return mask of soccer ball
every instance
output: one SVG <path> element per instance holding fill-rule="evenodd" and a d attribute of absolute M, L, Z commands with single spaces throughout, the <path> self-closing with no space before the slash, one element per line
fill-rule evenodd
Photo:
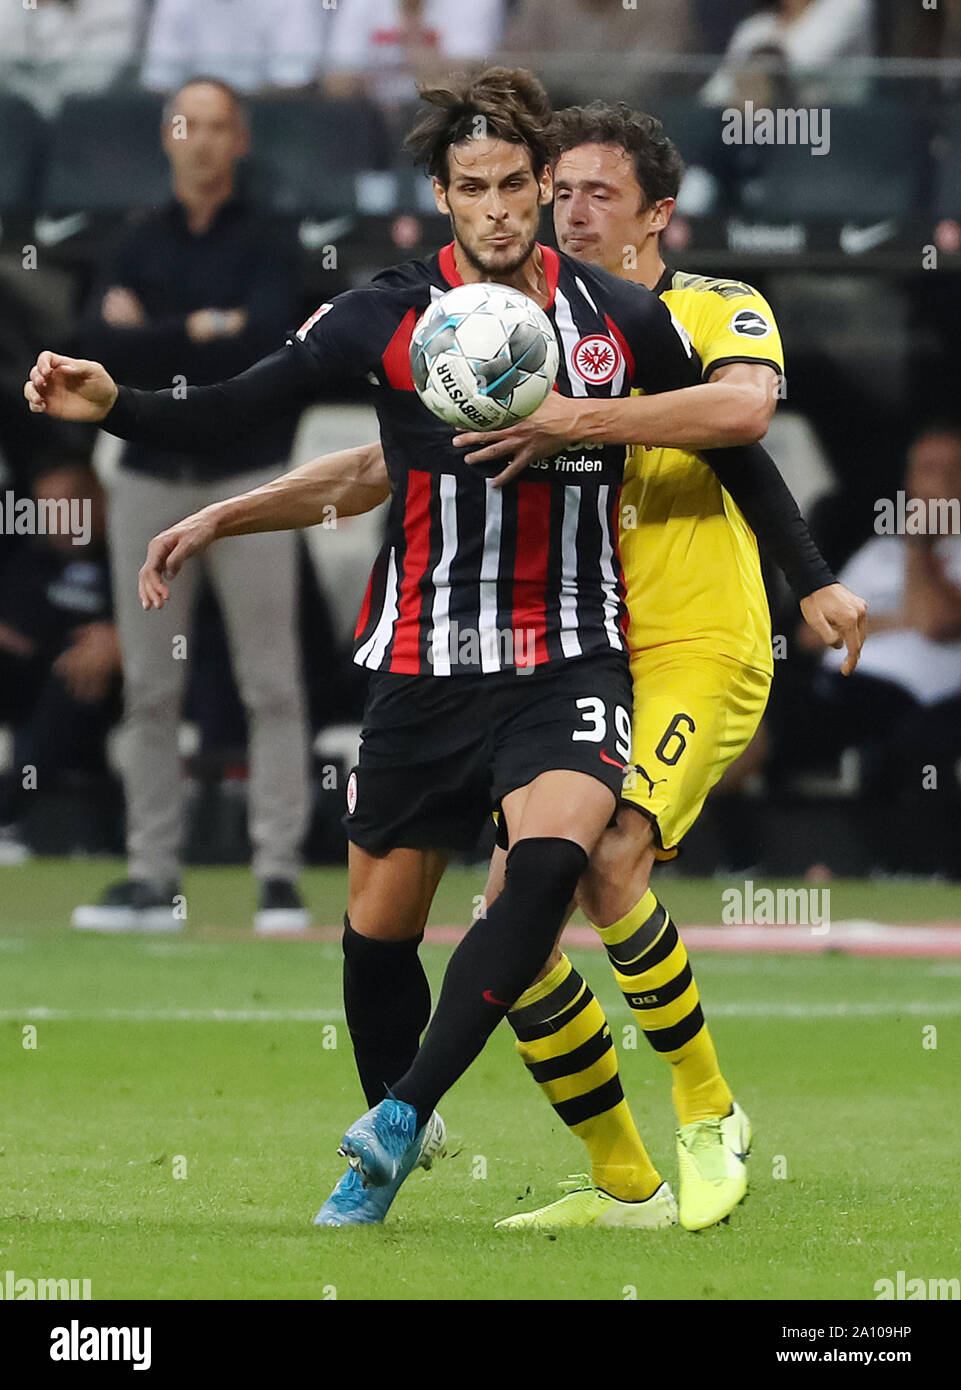
<path fill-rule="evenodd" d="M 556 337 L 547 316 L 525 293 L 511 287 L 486 282 L 461 285 L 442 295 L 426 310 L 414 329 L 409 351 L 413 380 L 420 399 L 440 419 L 463 430 L 491 430 L 510 425 L 530 415 L 544 401 L 555 381 L 559 359 Z"/>

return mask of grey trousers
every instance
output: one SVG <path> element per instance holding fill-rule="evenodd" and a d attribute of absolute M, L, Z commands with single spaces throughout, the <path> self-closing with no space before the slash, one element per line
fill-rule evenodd
<path fill-rule="evenodd" d="M 171 599 L 161 611 L 143 612 L 136 582 L 150 538 L 185 516 L 213 502 L 250 489 L 278 475 L 275 468 L 203 484 L 162 481 L 121 467 L 110 487 L 108 527 L 116 616 L 124 666 L 124 723 L 120 756 L 126 797 L 128 870 L 131 878 L 174 879 L 179 875 L 183 834 L 183 789 L 177 738 L 191 642 L 190 625 L 202 566 L 212 581 L 225 622 L 232 665 L 247 718 L 249 734 L 249 828 L 253 851 L 253 872 L 259 877 L 295 878 L 308 816 L 308 732 L 297 629 L 296 536 L 284 531 L 219 540 L 202 558 L 190 559 L 171 585 Z"/>

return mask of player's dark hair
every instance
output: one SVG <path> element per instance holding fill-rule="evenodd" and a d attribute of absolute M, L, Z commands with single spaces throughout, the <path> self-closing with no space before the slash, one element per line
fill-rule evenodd
<path fill-rule="evenodd" d="M 405 140 L 405 146 L 415 159 L 446 187 L 449 181 L 448 149 L 451 145 L 480 136 L 501 139 L 528 147 L 534 173 L 539 174 L 554 156 L 553 115 L 550 99 L 540 80 L 528 70 L 492 67 L 477 75 L 453 76 L 442 86 L 419 86 L 419 95 L 431 108 L 418 122 Z"/>
<path fill-rule="evenodd" d="M 622 102 L 614 105 L 596 101 L 586 106 L 573 106 L 556 113 L 555 120 L 558 155 L 584 144 L 614 145 L 623 148 L 633 160 L 638 182 L 647 205 L 662 199 L 677 196 L 685 166 L 677 148 L 663 132 L 662 123 L 653 116 L 632 109 Z"/>

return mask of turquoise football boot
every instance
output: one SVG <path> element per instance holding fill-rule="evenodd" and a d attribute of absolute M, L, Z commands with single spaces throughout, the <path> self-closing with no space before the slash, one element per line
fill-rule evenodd
<path fill-rule="evenodd" d="M 402 1183 L 419 1161 L 424 1127 L 418 1128 L 416 1110 L 407 1103 L 389 1097 L 359 1118 L 345 1133 L 339 1151 L 360 1174 L 365 1186 L 380 1187 Z"/>
<path fill-rule="evenodd" d="M 382 1223 L 404 1178 L 399 1178 L 379 1187 L 365 1187 L 359 1171 L 351 1165 L 314 1219 L 313 1225 L 338 1227 L 351 1225 L 376 1224 Z M 444 1156 L 447 1151 L 446 1127 L 439 1114 L 435 1111 L 420 1132 L 419 1155 L 414 1166 L 429 1169 L 435 1160 Z"/>

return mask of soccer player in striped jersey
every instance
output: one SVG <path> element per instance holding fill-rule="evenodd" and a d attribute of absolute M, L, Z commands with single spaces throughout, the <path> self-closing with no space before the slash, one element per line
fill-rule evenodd
<path fill-rule="evenodd" d="M 626 618 L 613 540 L 623 447 L 591 447 L 591 472 L 571 474 L 566 456 L 501 490 L 470 465 L 414 393 L 406 354 L 413 326 L 426 305 L 453 282 L 490 279 L 520 287 L 547 311 L 561 339 L 596 349 L 580 375 L 593 399 L 680 388 L 670 410 L 657 393 L 643 399 L 651 437 L 704 449 L 755 439 L 755 416 L 744 422 L 744 393 L 721 382 L 701 384 L 698 358 L 657 297 L 535 243 L 539 207 L 550 200 L 550 109 L 541 85 L 529 74 L 495 69 L 470 82 L 425 93 L 434 108 L 411 137 L 432 173 L 438 205 L 450 215 L 455 241 L 441 256 L 395 268 L 317 311 L 282 350 L 227 383 L 172 392 L 140 392 L 118 387 L 100 365 L 42 352 L 24 391 L 32 410 L 103 423 L 110 432 L 175 448 L 213 445 L 358 376 L 372 382 L 391 488 L 387 540 L 373 572 L 354 657 L 372 671 L 361 756 L 348 785 L 349 905 L 345 931 L 345 995 L 358 1063 L 371 1104 L 390 1080 L 393 1092 L 346 1132 L 343 1146 L 353 1165 L 317 1219 L 335 1225 L 380 1220 L 410 1169 L 430 1158 L 436 1102 L 465 1069 L 547 959 L 587 860 L 616 808 L 629 750 L 631 689 L 624 634 Z M 491 800 L 500 805 L 510 844 L 502 892 L 454 951 L 434 1016 L 418 1051 L 430 1004 L 416 946 L 449 851 L 473 843 Z M 310 509 L 285 510 L 303 494 L 294 475 L 246 497 L 218 504 L 153 543 L 144 580 L 145 608 L 166 597 L 162 573 L 218 536 L 311 522 Z M 770 463 L 762 451 L 729 449 L 710 456 L 737 494 L 740 477 Z M 452 643 L 455 624 L 481 638 L 465 652 Z M 569 393 L 580 362 L 576 352 L 557 383 Z"/>

